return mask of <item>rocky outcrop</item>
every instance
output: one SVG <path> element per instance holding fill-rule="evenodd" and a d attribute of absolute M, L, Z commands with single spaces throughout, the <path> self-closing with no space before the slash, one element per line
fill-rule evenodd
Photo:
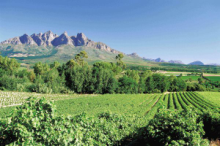
<path fill-rule="evenodd" d="M 48 46 L 52 46 L 52 43 L 51 42 L 57 37 L 59 36 L 55 34 L 54 35 L 52 31 L 48 31 L 44 33 L 41 38 L 42 38 L 42 39 L 46 44 Z"/>
<path fill-rule="evenodd" d="M 64 33 L 60 35 L 60 36 L 55 38 L 52 42 L 52 45 L 54 46 L 65 45 L 63 44 L 70 45 L 74 45 L 74 41 L 71 39 L 72 38 L 68 36 L 67 32 L 64 32 Z"/>
<path fill-rule="evenodd" d="M 9 39 L 2 42 L 0 43 L 3 44 L 7 44 L 18 45 L 22 44 L 19 37 L 15 37 L 10 39 Z"/>
<path fill-rule="evenodd" d="M 36 34 L 35 33 L 31 35 L 31 36 L 35 42 L 36 42 L 38 46 L 46 46 L 46 44 L 44 40 L 42 38 L 42 33 Z"/>
<path fill-rule="evenodd" d="M 88 39 L 83 33 L 78 33 L 76 39 L 76 45 L 78 46 L 82 46 L 88 43 L 89 40 Z M 91 40 L 90 39 L 90 41 L 91 41 Z"/>
<path fill-rule="evenodd" d="M 19 37 L 21 43 L 24 44 L 33 45 L 37 45 L 35 41 L 34 42 L 33 38 L 26 34 L 22 35 L 24 36 Z"/>
<path fill-rule="evenodd" d="M 67 32 L 65 32 L 59 36 L 50 31 L 48 31 L 44 33 L 35 34 L 35 33 L 30 36 L 29 36 L 26 34 L 20 37 L 16 37 L 5 41 L 0 44 L 14 44 L 12 45 L 23 44 L 33 45 L 44 46 L 52 46 L 67 45 L 80 46 L 84 46 L 94 48 L 101 50 L 108 51 L 106 52 L 111 52 L 116 54 L 121 52 L 118 51 L 110 48 L 110 47 L 105 44 L 101 42 L 95 42 L 87 38 L 85 34 L 81 33 L 78 33 L 77 36 L 68 36 Z"/>

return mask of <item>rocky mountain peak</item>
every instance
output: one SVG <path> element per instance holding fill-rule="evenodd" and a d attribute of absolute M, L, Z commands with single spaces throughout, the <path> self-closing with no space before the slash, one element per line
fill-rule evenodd
<path fill-rule="evenodd" d="M 84 39 L 82 40 L 87 40 L 87 38 L 85 34 L 83 33 L 77 33 L 77 38 Z"/>
<path fill-rule="evenodd" d="M 53 40 L 52 43 L 55 47 L 56 46 L 64 44 L 70 45 L 74 45 L 74 43 L 72 39 L 70 38 L 72 37 L 69 37 L 66 31 L 58 37 Z"/>
<path fill-rule="evenodd" d="M 36 34 L 35 33 L 31 35 L 32 39 L 36 42 L 38 46 L 42 46 L 41 45 L 45 46 L 46 44 L 42 39 L 42 33 Z"/>
<path fill-rule="evenodd" d="M 69 36 L 67 32 L 66 31 L 62 34 L 59 36 L 51 31 L 48 31 L 44 33 L 33 34 L 30 36 L 29 36 L 26 34 L 20 37 L 16 37 L 2 42 L 0 44 L 15 44 L 13 45 L 22 44 L 26 44 L 42 46 L 53 46 L 66 45 L 81 46 L 85 46 L 91 48 L 95 48 L 101 50 L 108 51 L 106 52 L 111 52 L 116 54 L 121 52 L 118 51 L 110 48 L 110 47 L 105 44 L 101 42 L 95 42 L 87 38 L 85 34 L 83 33 L 79 33 L 75 36 Z"/>
<path fill-rule="evenodd" d="M 57 36 L 55 33 L 54 35 L 52 31 L 49 31 L 45 32 L 42 36 L 42 40 L 47 44 L 45 45 L 51 46 L 52 44 L 51 43 Z"/>
<path fill-rule="evenodd" d="M 86 44 L 87 44 L 88 40 L 88 38 L 82 33 L 78 33 L 76 38 L 77 40 L 76 39 L 76 43 L 78 46 L 82 46 Z"/>
<path fill-rule="evenodd" d="M 66 31 L 64 31 L 63 35 L 64 33 L 64 35 L 68 35 Z"/>
<path fill-rule="evenodd" d="M 36 45 L 36 42 L 31 38 L 33 37 L 28 36 L 30 35 L 25 34 L 19 38 L 22 44 Z"/>

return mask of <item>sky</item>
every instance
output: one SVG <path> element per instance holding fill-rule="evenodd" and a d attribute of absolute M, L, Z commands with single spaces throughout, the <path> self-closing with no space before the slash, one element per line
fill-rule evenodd
<path fill-rule="evenodd" d="M 89 38 L 94 41 L 99 41 L 104 43 L 112 48 L 128 54 L 135 52 L 140 56 L 154 59 L 159 57 L 165 60 L 181 60 L 185 63 L 189 63 L 193 61 L 199 60 L 205 63 L 220 63 L 220 0 L 79 0 L 2 0 L 0 3 L 0 42 L 16 36 L 20 36 L 25 33 L 29 35 L 36 33 L 45 32 L 49 30 L 59 35 L 65 31 L 71 36 L 76 34 L 82 32 Z"/>

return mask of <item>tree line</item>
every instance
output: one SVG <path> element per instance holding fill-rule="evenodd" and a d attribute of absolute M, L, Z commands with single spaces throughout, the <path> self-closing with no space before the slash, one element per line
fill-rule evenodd
<path fill-rule="evenodd" d="M 80 53 L 76 55 L 74 59 L 72 59 L 65 63 L 61 64 L 56 61 L 50 64 L 39 62 L 35 64 L 32 70 L 24 69 L 21 68 L 19 63 L 15 59 L 11 59 L 7 57 L 0 56 L 0 89 L 3 90 L 26 91 L 27 92 L 50 93 L 74 93 L 103 94 L 110 93 L 108 94 L 118 93 L 122 94 L 145 93 L 160 93 L 168 91 L 172 92 L 177 91 L 185 91 L 187 87 L 186 83 L 182 79 L 175 76 L 167 76 L 157 73 L 153 73 L 149 70 L 144 71 L 132 70 L 125 70 L 126 64 L 122 61 L 124 56 L 123 54 L 118 54 L 115 59 L 116 59 L 116 63 L 110 62 L 97 62 L 90 66 L 88 64 L 84 59 L 89 57 L 85 51 L 81 51 Z"/>

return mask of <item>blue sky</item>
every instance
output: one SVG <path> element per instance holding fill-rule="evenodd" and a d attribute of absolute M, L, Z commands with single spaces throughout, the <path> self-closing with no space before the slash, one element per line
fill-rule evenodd
<path fill-rule="evenodd" d="M 80 0 L 32 0 L 4 0 L 0 2 L 0 41 L 2 41 L 26 33 L 30 35 L 34 33 L 45 32 L 49 30 L 59 35 L 65 31 L 70 35 L 75 35 L 79 32 L 83 32 L 87 37 L 95 41 L 101 41 L 113 48 L 128 54 L 135 52 L 142 57 L 151 58 L 156 58 L 160 57 L 165 60 L 182 60 L 185 64 L 199 59 L 205 63 L 220 63 L 220 0 Z"/>

